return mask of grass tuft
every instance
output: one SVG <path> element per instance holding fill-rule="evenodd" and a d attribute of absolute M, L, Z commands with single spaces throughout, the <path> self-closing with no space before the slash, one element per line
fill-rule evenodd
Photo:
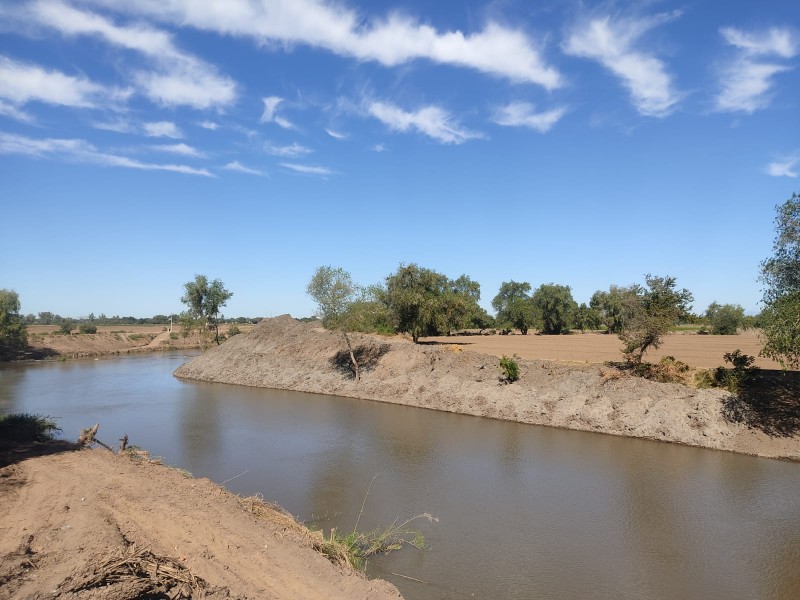
<path fill-rule="evenodd" d="M 44 441 L 52 438 L 54 433 L 62 431 L 52 418 L 40 415 L 36 415 L 27 413 L 13 413 L 0 416 L 0 438 L 6 441 L 19 442 L 23 442 Z"/>

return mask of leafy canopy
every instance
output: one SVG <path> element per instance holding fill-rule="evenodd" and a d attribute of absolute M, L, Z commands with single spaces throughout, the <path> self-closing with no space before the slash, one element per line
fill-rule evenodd
<path fill-rule="evenodd" d="M 17 349 L 23 346 L 27 343 L 27 334 L 26 327 L 19 313 L 21 305 L 17 291 L 6 289 L 0 289 L 0 350 L 7 348 L 10 349 Z"/>
<path fill-rule="evenodd" d="M 185 292 L 180 301 L 188 307 L 183 316 L 182 323 L 190 328 L 195 327 L 206 330 L 213 329 L 215 333 L 215 341 L 219 345 L 219 330 L 220 310 L 234 294 L 227 290 L 221 280 L 216 279 L 209 283 L 206 275 L 196 275 L 194 280 L 184 284 Z"/>
<path fill-rule="evenodd" d="M 773 247 L 773 256 L 764 261 L 761 266 L 761 280 L 765 285 L 763 300 L 766 306 L 762 314 L 763 334 L 767 340 L 761 354 L 778 361 L 785 368 L 800 368 L 800 195 L 794 193 L 790 199 L 778 207 L 775 221 L 776 229 L 776 236 Z"/>
<path fill-rule="evenodd" d="M 659 348 L 663 336 L 668 330 L 690 311 L 693 297 L 687 289 L 677 290 L 675 277 L 660 277 L 649 274 L 645 276 L 646 288 L 639 285 L 631 286 L 623 296 L 626 300 L 622 305 L 622 316 L 623 328 L 619 335 L 624 344 L 624 353 L 627 360 L 634 363 L 641 363 L 644 354 L 648 348 Z"/>
<path fill-rule="evenodd" d="M 497 313 L 496 319 L 499 327 L 519 329 L 522 334 L 527 334 L 528 330 L 535 324 L 536 320 L 535 310 L 530 298 L 531 285 L 527 282 L 516 282 L 512 280 L 502 283 L 498 292 L 492 301 L 492 306 Z"/>
<path fill-rule="evenodd" d="M 537 312 L 542 325 L 541 332 L 548 335 L 556 335 L 569 332 L 571 324 L 578 307 L 572 296 L 570 287 L 551 283 L 541 285 L 533 294 L 531 301 Z"/>

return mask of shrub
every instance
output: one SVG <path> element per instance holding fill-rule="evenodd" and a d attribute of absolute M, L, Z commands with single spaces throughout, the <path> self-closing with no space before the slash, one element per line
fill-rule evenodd
<path fill-rule="evenodd" d="M 0 416 L 0 440 L 15 442 L 20 442 L 41 441 L 51 438 L 54 433 L 61 430 L 51 418 L 27 413 L 14 413 Z"/>
<path fill-rule="evenodd" d="M 501 381 L 507 384 L 513 383 L 519 379 L 519 367 L 517 361 L 504 355 L 500 360 L 500 367 L 502 372 Z"/>
<path fill-rule="evenodd" d="M 169 335 L 170 339 L 172 340 L 176 340 L 179 338 L 179 334 L 176 332 L 171 332 Z"/>
<path fill-rule="evenodd" d="M 79 332 L 82 334 L 96 334 L 97 332 L 97 328 L 95 325 L 87 324 L 83 324 L 79 326 Z"/>
<path fill-rule="evenodd" d="M 70 321 L 64 321 L 60 326 L 60 330 L 59 328 L 60 333 L 64 334 L 65 335 L 69 335 L 74 327 L 74 323 Z"/>
<path fill-rule="evenodd" d="M 233 336 L 237 335 L 241 333 L 241 331 L 236 324 L 231 324 L 228 329 L 227 334 L 229 338 Z"/>
<path fill-rule="evenodd" d="M 758 368 L 753 366 L 755 360 L 754 356 L 744 354 L 738 349 L 724 355 L 725 362 L 732 364 L 731 368 L 720 366 L 715 369 L 698 372 L 695 376 L 695 384 L 700 388 L 719 387 L 724 388 L 734 395 L 739 395 L 752 380 Z"/>
<path fill-rule="evenodd" d="M 658 364 L 646 363 L 648 362 L 635 363 L 632 365 L 633 371 L 638 376 L 655 381 L 663 383 L 680 383 L 684 381 L 685 375 L 689 370 L 689 366 L 671 356 L 664 356 Z"/>

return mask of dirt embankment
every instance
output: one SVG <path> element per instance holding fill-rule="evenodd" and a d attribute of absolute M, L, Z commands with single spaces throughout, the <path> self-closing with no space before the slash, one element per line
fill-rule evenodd
<path fill-rule="evenodd" d="M 84 334 L 75 332 L 67 335 L 59 333 L 56 326 L 39 326 L 35 325 L 28 328 L 28 347 L 14 355 L 5 357 L 9 360 L 68 358 L 82 358 L 118 354 L 171 350 L 200 349 L 203 345 L 197 332 L 184 337 L 179 326 L 175 326 L 171 332 L 160 326 L 99 326 L 96 334 Z M 239 327 L 241 331 L 250 331 L 252 325 L 243 325 Z M 227 324 L 220 327 L 220 334 L 226 334 L 228 329 Z"/>
<path fill-rule="evenodd" d="M 360 383 L 356 383 L 349 372 L 346 346 L 341 334 L 320 329 L 317 325 L 299 323 L 287 315 L 263 321 L 247 335 L 237 336 L 176 369 L 175 376 L 207 381 L 339 395 L 535 424 L 659 440 L 772 457 L 800 459 L 800 437 L 793 428 L 754 428 L 725 416 L 733 412 L 729 394 L 719 390 L 700 390 L 677 384 L 663 384 L 629 376 L 602 365 L 560 363 L 537 360 L 519 360 L 520 380 L 510 385 L 500 385 L 497 356 L 465 351 L 459 345 L 415 345 L 406 340 L 351 334 L 351 341 L 365 365 Z"/>
<path fill-rule="evenodd" d="M 39 449 L 34 457 L 11 453 L 13 460 L 0 463 L 0 599 L 33 598 L 39 599 L 132 600 L 136 598 L 281 599 L 355 599 L 385 600 L 402 598 L 395 587 L 381 580 L 369 580 L 347 568 L 336 566 L 311 548 L 315 537 L 284 514 L 259 501 L 239 499 L 207 479 L 192 479 L 165 467 L 99 450 L 77 450 L 57 441 Z"/>

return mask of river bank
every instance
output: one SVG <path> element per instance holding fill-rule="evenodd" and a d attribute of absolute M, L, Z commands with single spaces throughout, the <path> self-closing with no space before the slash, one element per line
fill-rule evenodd
<path fill-rule="evenodd" d="M 621 374 L 613 368 L 588 364 L 569 364 L 537 360 L 519 360 L 520 380 L 507 386 L 499 382 L 498 358 L 494 356 L 466 351 L 457 344 L 415 345 L 404 339 L 352 334 L 351 341 L 364 366 L 360 383 L 355 382 L 349 370 L 347 347 L 341 334 L 323 330 L 318 325 L 300 323 L 287 315 L 262 321 L 248 335 L 237 336 L 176 369 L 175 376 L 188 379 L 337 395 L 519 422 L 657 440 L 768 457 L 800 460 L 800 436 L 791 428 L 758 428 L 744 420 L 737 421 L 730 419 L 731 397 L 727 392 L 713 389 L 694 389 L 684 385 L 659 383 Z"/>
<path fill-rule="evenodd" d="M 124 600 L 142 597 L 159 586 L 175 595 L 170 597 L 305 599 L 352 598 L 383 600 L 402 598 L 396 588 L 385 581 L 367 579 L 347 567 L 336 566 L 312 548 L 315 537 L 286 514 L 253 498 L 241 499 L 207 479 L 194 479 L 184 473 L 144 460 L 114 454 L 104 449 L 80 450 L 68 443 L 56 441 L 0 455 L 0 503 L 7 508 L 0 515 L 0 598 L 67 598 Z"/>

